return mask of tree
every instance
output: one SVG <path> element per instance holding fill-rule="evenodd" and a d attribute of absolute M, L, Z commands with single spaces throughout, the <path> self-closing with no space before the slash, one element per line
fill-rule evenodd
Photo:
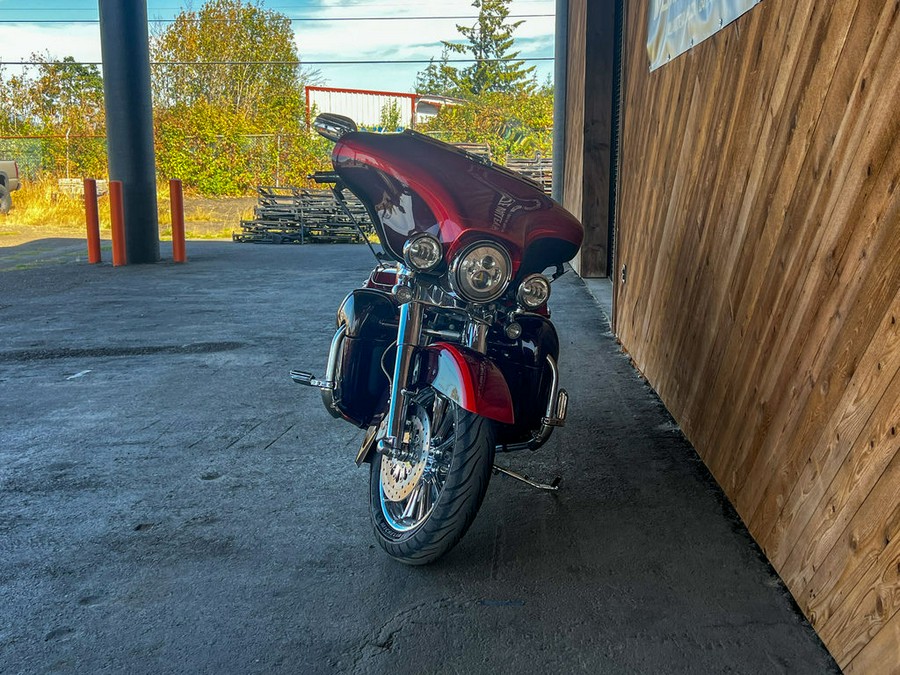
<path fill-rule="evenodd" d="M 380 113 L 380 117 L 379 126 L 382 132 L 392 132 L 396 131 L 401 127 L 402 121 L 401 109 L 396 99 L 393 99 L 382 106 Z"/>
<path fill-rule="evenodd" d="M 489 93 L 531 93 L 535 87 L 533 72 L 535 67 L 524 67 L 524 61 L 517 59 L 519 52 L 511 50 L 514 43 L 513 33 L 524 21 L 508 22 L 510 0 L 474 0 L 472 6 L 478 9 L 478 18 L 472 27 L 457 24 L 456 29 L 468 42 L 461 43 L 444 41 L 444 52 L 438 65 L 432 60 L 427 68 L 418 74 L 416 86 L 418 92 L 473 98 Z M 476 60 L 471 66 L 461 69 L 449 66 L 448 59 L 449 54 L 468 56 Z M 429 86 L 433 86 L 443 91 L 422 91 Z"/>
<path fill-rule="evenodd" d="M 72 56 L 57 60 L 47 54 L 35 53 L 29 59 L 36 64 L 25 67 L 20 74 L 4 80 L 0 76 L 0 94 L 5 103 L 0 122 L 0 134 L 40 136 L 41 140 L 24 140 L 17 149 L 23 164 L 30 173 L 50 172 L 54 174 L 76 173 L 99 175 L 105 174 L 106 158 L 102 136 L 105 132 L 105 122 L 102 79 L 97 66 L 78 64 Z"/>
<path fill-rule="evenodd" d="M 33 112 L 44 126 L 59 130 L 66 129 L 79 133 L 102 133 L 105 122 L 102 78 L 96 65 L 79 65 L 71 55 L 59 61 L 33 54 L 32 59 L 38 61 L 38 76 L 33 82 L 31 87 L 33 107 Z"/>
<path fill-rule="evenodd" d="M 444 47 L 440 61 L 436 62 L 433 57 L 426 68 L 418 73 L 416 77 L 415 90 L 418 95 L 433 95 L 450 96 L 456 93 L 456 86 L 454 82 L 454 75 L 459 76 L 455 69 L 449 66 L 449 49 Z"/>
<path fill-rule="evenodd" d="M 287 16 L 243 0 L 210 0 L 197 11 L 182 11 L 172 23 L 155 32 L 151 41 L 151 59 L 158 63 L 153 67 L 155 103 L 160 108 L 203 101 L 246 114 L 254 114 L 272 100 L 298 94 L 304 84 L 318 75 L 302 68 L 290 20 Z"/>
<path fill-rule="evenodd" d="M 482 143 L 489 145 L 493 158 L 502 161 L 507 156 L 533 156 L 536 152 L 548 157 L 552 152 L 553 92 L 542 90 L 534 94 L 522 93 L 489 93 L 462 105 L 444 106 L 435 117 L 418 129 L 448 142 Z"/>
<path fill-rule="evenodd" d="M 304 183 L 306 174 L 323 166 L 328 156 L 319 143 L 308 135 L 303 85 L 319 81 L 318 73 L 302 68 L 289 17 L 261 7 L 260 3 L 241 0 L 209 0 L 197 11 L 182 11 L 173 22 L 153 34 L 151 46 L 153 66 L 157 160 L 163 177 L 176 177 L 205 194 L 239 194 L 255 184 L 270 184 L 278 180 Z"/>

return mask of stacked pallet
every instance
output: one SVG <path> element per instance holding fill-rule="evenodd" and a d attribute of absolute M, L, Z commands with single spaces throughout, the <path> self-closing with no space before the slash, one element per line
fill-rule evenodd
<path fill-rule="evenodd" d="M 233 241 L 248 243 L 297 243 L 302 244 L 312 242 L 359 242 L 363 239 L 356 225 L 337 201 L 332 191 L 301 189 L 289 186 L 258 186 L 258 200 L 253 219 L 240 221 L 241 232 L 233 234 Z M 345 193 L 347 208 L 366 233 L 372 231 L 371 221 L 362 203 L 351 194 Z"/>
<path fill-rule="evenodd" d="M 538 153 L 532 158 L 518 158 L 508 157 L 506 161 L 506 167 L 524 176 L 541 185 L 545 193 L 549 195 L 552 191 L 552 157 L 543 157 Z"/>

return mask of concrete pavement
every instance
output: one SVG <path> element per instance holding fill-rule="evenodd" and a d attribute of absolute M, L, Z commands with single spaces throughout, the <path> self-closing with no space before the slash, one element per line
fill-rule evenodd
<path fill-rule="evenodd" d="M 24 251 L 0 248 L 0 317 L 0 672 L 5 673 L 558 673 L 828 673 L 837 668 L 695 454 L 651 391 L 622 357 L 600 311 L 580 280 L 570 273 L 554 284 L 553 310 L 562 341 L 561 376 L 571 395 L 569 424 L 539 452 L 499 456 L 497 462 L 540 478 L 564 477 L 558 495 L 544 495 L 502 476 L 494 478 L 479 516 L 461 544 L 437 565 L 414 569 L 394 563 L 373 543 L 366 508 L 367 472 L 352 463 L 362 432 L 327 415 L 316 393 L 290 383 L 291 366 L 322 372 L 338 302 L 372 267 L 365 246 L 260 246 L 189 241 L 189 263 L 117 268 L 70 262 L 3 264 Z"/>

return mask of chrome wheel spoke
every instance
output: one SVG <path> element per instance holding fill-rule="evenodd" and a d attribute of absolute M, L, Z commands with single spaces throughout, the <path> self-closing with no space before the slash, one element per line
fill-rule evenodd
<path fill-rule="evenodd" d="M 432 503 L 436 502 L 438 497 L 440 493 L 440 490 L 435 480 L 429 481 L 429 490 L 430 498 Z"/>
<path fill-rule="evenodd" d="M 444 455 L 452 448 L 453 442 L 453 438 L 451 437 L 437 445 L 432 449 L 431 454 L 437 464 L 442 464 L 444 460 Z"/>
<path fill-rule="evenodd" d="M 383 464 L 380 473 L 381 483 L 381 509 L 390 526 L 399 532 L 414 530 L 425 522 L 434 510 L 449 474 L 455 438 L 455 416 L 451 403 L 434 391 L 413 402 L 410 408 L 409 459 L 404 461 L 393 461 L 387 457 L 382 457 L 382 462 L 390 462 L 390 466 Z"/>
<path fill-rule="evenodd" d="M 419 484 L 419 488 L 417 491 L 417 505 L 416 520 L 423 520 L 428 511 L 429 493 L 429 488 L 426 481 L 424 480 Z"/>
<path fill-rule="evenodd" d="M 421 482 L 414 489 L 408 498 L 404 509 L 401 515 L 401 519 L 408 519 L 412 517 L 418 505 L 418 496 L 421 491 Z"/>
<path fill-rule="evenodd" d="M 435 395 L 433 403 L 432 416 L 432 428 L 434 429 L 433 436 L 436 438 L 443 438 L 446 424 L 449 420 L 450 416 L 446 415 L 447 407 L 447 401 L 439 395 Z"/>

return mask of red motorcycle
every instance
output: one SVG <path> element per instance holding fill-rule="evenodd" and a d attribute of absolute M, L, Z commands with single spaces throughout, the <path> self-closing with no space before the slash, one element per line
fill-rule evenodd
<path fill-rule="evenodd" d="M 539 448 L 565 420 L 568 398 L 558 378 L 559 341 L 547 307 L 552 281 L 542 272 L 555 267 L 554 280 L 582 245 L 583 225 L 544 194 L 539 185 L 501 166 L 414 131 L 392 134 L 359 132 L 350 118 L 326 113 L 315 120 L 316 131 L 336 143 L 332 155 L 334 171 L 314 175 L 319 182 L 330 183 L 340 204 L 346 187 L 366 206 L 383 248 L 379 262 L 363 286 L 350 292 L 339 309 L 324 380 L 302 371 L 290 372 L 296 382 L 320 388 L 328 412 L 367 430 L 355 462 L 370 464 L 369 507 L 377 541 L 390 556 L 407 564 L 424 564 L 434 561 L 458 543 L 476 516 L 494 470 L 543 488 L 555 490 L 557 482 L 546 486 L 494 465 L 495 452 Z"/>

